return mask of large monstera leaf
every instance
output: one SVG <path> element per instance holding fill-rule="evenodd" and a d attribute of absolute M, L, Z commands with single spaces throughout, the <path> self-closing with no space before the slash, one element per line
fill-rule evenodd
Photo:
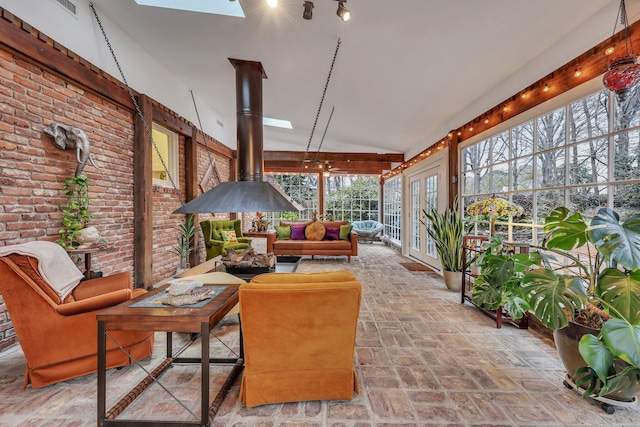
<path fill-rule="evenodd" d="M 634 325 L 621 319 L 611 318 L 603 326 L 601 332 L 602 340 L 614 356 L 619 358 L 631 365 L 636 367 L 640 367 L 640 325 Z"/>
<path fill-rule="evenodd" d="M 640 321 L 640 270 L 635 270 L 627 274 L 613 268 L 607 268 L 599 276 L 596 288 L 596 294 L 599 297 L 614 309 L 616 317 L 621 317 L 631 324 L 635 324 Z"/>
<path fill-rule="evenodd" d="M 618 214 L 613 210 L 606 208 L 601 208 L 593 218 L 591 224 L 591 228 L 589 232 L 589 237 L 601 254 L 607 259 L 623 267 L 628 270 L 640 269 L 640 216 L 632 217 L 620 225 Z"/>
<path fill-rule="evenodd" d="M 563 275 L 557 275 L 551 270 L 539 268 L 526 273 L 522 280 L 523 290 L 537 318 L 546 326 L 554 330 L 567 327 L 569 318 L 573 319 L 574 307 L 581 307 L 588 297 L 581 280 L 577 276 Z"/>
<path fill-rule="evenodd" d="M 575 213 L 569 216 L 569 210 L 565 207 L 560 207 L 553 210 L 545 220 L 545 224 L 544 229 L 547 234 L 547 247 L 551 249 L 556 249 L 571 250 L 583 246 L 587 241 L 587 226 L 583 218 L 579 213 Z"/>

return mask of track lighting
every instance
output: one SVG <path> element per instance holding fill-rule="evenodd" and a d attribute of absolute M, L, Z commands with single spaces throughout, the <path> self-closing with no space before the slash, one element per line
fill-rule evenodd
<path fill-rule="evenodd" d="M 312 10 L 314 6 L 313 2 L 308 0 L 304 1 L 303 19 L 312 20 Z"/>
<path fill-rule="evenodd" d="M 351 16 L 351 14 L 350 10 L 343 6 L 345 2 L 346 4 L 346 0 L 336 0 L 340 3 L 337 10 L 337 14 L 343 22 L 346 22 L 350 20 Z"/>

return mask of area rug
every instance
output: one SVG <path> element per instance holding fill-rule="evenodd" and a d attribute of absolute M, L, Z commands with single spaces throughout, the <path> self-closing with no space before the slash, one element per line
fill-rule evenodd
<path fill-rule="evenodd" d="M 406 268 L 408 271 L 433 271 L 432 269 L 418 262 L 405 262 L 399 264 Z"/>

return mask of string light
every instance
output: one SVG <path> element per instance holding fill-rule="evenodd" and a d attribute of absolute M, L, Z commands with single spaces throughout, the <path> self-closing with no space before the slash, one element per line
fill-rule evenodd
<path fill-rule="evenodd" d="M 582 74 L 582 73 L 580 69 L 576 69 L 574 73 L 574 76 L 577 77 L 581 76 Z"/>
<path fill-rule="evenodd" d="M 543 92 L 547 92 L 549 91 L 549 87 L 548 84 L 545 84 L 544 89 L 543 87 Z"/>

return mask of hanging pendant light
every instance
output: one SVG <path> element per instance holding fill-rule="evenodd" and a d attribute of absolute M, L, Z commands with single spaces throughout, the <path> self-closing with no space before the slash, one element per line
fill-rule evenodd
<path fill-rule="evenodd" d="M 618 20 L 624 27 L 624 33 L 626 54 L 610 63 L 609 70 L 604 74 L 603 83 L 606 88 L 614 92 L 620 102 L 624 101 L 629 93 L 640 80 L 640 64 L 637 63 L 638 57 L 633 51 L 629 30 L 625 2 L 625 0 L 621 0 L 618 15 L 614 29 L 614 35 Z M 612 53 L 611 47 L 607 52 Z"/>

